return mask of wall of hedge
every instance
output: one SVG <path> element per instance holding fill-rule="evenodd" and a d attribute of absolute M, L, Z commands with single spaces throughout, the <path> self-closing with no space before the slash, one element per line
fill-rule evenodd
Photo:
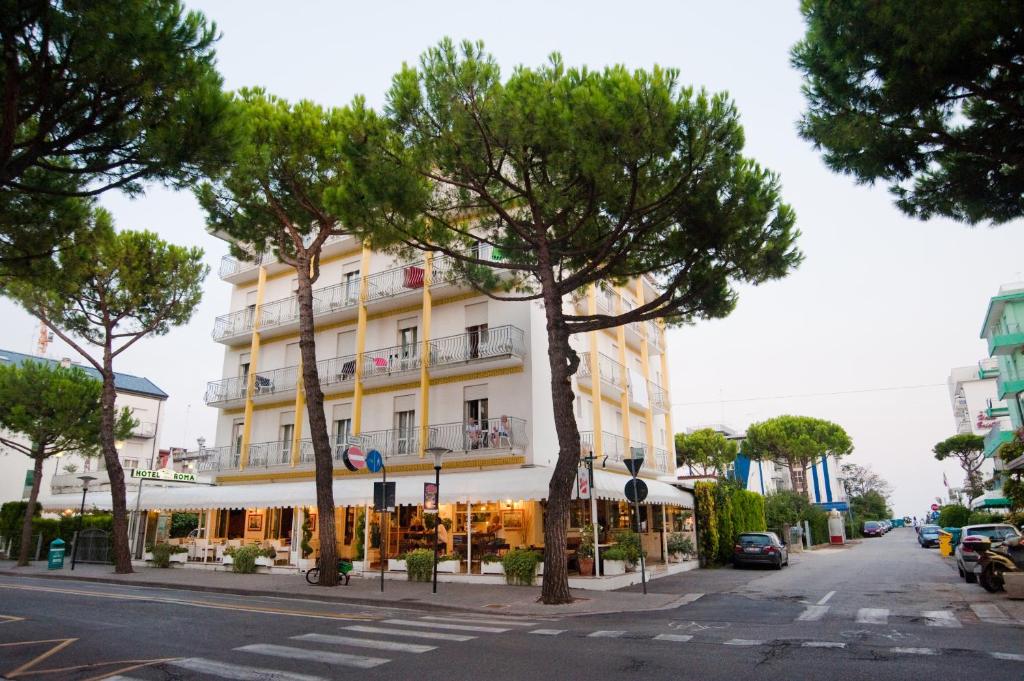
<path fill-rule="evenodd" d="M 698 547 L 704 565 L 724 564 L 731 560 L 734 542 L 739 533 L 754 531 L 764 531 L 766 527 L 764 500 L 760 494 L 736 488 L 728 484 L 699 482 L 695 486 L 696 512 Z"/>
<path fill-rule="evenodd" d="M 697 533 L 698 553 L 702 565 L 715 563 L 719 552 L 719 534 L 717 518 L 715 507 L 715 483 L 697 482 L 695 486 L 695 518 Z"/>

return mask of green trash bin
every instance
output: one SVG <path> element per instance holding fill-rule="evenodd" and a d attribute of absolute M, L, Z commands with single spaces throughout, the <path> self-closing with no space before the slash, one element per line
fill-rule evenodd
<path fill-rule="evenodd" d="M 959 544 L 962 536 L 962 528 L 954 527 L 947 527 L 942 529 L 952 535 L 951 544 L 954 548 Z"/>
<path fill-rule="evenodd" d="M 48 554 L 48 570 L 58 570 L 63 569 L 65 556 L 65 543 L 62 539 L 58 538 L 50 542 Z"/>

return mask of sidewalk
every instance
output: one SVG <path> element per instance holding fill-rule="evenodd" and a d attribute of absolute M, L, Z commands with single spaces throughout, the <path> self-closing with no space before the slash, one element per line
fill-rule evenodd
<path fill-rule="evenodd" d="M 644 594 L 615 591 L 573 591 L 577 600 L 568 605 L 550 606 L 539 603 L 540 587 L 438 583 L 438 594 L 432 594 L 430 584 L 386 579 L 384 593 L 380 592 L 380 579 L 354 577 L 348 586 L 329 588 L 308 585 L 302 575 L 260 574 L 236 574 L 228 572 L 167 568 L 135 567 L 136 572 L 128 575 L 116 575 L 108 565 L 79 564 L 73 572 L 66 567 L 58 571 L 47 571 L 45 562 L 37 562 L 26 568 L 15 568 L 13 561 L 0 561 L 0 575 L 144 586 L 246 595 L 317 600 L 327 602 L 437 610 L 451 610 L 540 617 L 544 616 L 588 615 L 668 609 L 683 603 L 685 594 Z"/>

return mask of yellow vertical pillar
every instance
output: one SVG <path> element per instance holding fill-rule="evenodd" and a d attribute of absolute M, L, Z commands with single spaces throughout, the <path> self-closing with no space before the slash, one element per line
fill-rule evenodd
<path fill-rule="evenodd" d="M 622 429 L 623 437 L 631 459 L 632 453 L 631 448 L 630 397 L 629 388 L 630 388 L 627 358 L 625 332 L 625 326 L 621 325 L 616 328 L 616 336 L 618 348 L 618 356 L 617 360 L 621 366 L 624 375 L 620 377 L 623 387 L 620 403 L 620 410 L 622 414 Z M 621 291 L 616 289 L 617 296 L 615 314 L 621 315 L 624 305 Z"/>
<path fill-rule="evenodd" d="M 666 426 L 666 447 L 669 453 L 671 461 L 674 461 L 675 454 L 674 437 L 672 422 L 672 404 L 669 373 L 668 369 L 667 352 L 663 322 L 659 321 L 657 333 L 660 337 L 659 342 L 661 349 L 662 387 L 665 392 L 666 408 L 665 422 Z"/>
<path fill-rule="evenodd" d="M 651 399 L 650 390 L 648 390 L 648 403 L 646 411 L 646 431 L 645 435 L 648 448 L 653 456 L 654 440 L 653 409 L 651 405 Z M 649 346 L 646 330 L 641 335 L 641 360 L 643 377 L 650 387 L 650 382 Z M 638 306 L 642 306 L 645 301 L 645 297 L 642 279 L 638 279 L 637 282 L 636 294 Z M 647 329 L 651 328 L 647 325 L 640 325 L 642 329 Z M 670 461 L 674 459 L 674 455 L 670 453 Z"/>
<path fill-rule="evenodd" d="M 253 330 L 250 348 L 250 361 L 249 371 L 247 376 L 246 397 L 239 466 L 240 470 L 244 470 L 248 464 L 251 437 L 253 413 L 253 397 L 255 389 L 255 378 L 258 367 L 260 345 L 261 339 L 258 330 L 266 282 L 266 266 L 260 265 L 258 275 L 255 309 L 253 317 Z"/>
<path fill-rule="evenodd" d="M 361 425 L 363 394 L 363 354 L 365 350 L 367 318 L 366 301 L 368 289 L 368 271 L 371 251 L 369 245 L 364 242 L 360 270 L 360 287 L 357 326 L 356 351 L 356 370 L 353 403 L 352 434 L 358 436 L 361 432 Z"/>
<path fill-rule="evenodd" d="M 305 406 L 304 384 L 302 376 L 303 365 L 301 357 L 297 369 L 295 412 L 295 425 L 293 429 L 291 448 L 291 466 L 294 467 L 299 464 L 301 455 L 300 450 L 300 445 L 302 433 L 303 413 Z"/>
<path fill-rule="evenodd" d="M 594 441 L 593 446 L 593 453 L 595 457 L 603 456 L 602 402 L 599 363 L 599 343 L 597 331 L 590 331 L 589 336 L 589 343 L 590 347 L 588 357 L 590 365 L 591 393 L 593 408 L 592 412 Z M 591 285 L 588 294 L 588 314 L 594 316 L 597 312 L 597 290 L 596 285 Z"/>
<path fill-rule="evenodd" d="M 424 260 L 423 289 L 422 316 L 422 346 L 420 378 L 420 417 L 419 457 L 423 458 L 428 444 L 429 424 L 429 401 L 430 379 L 429 369 L 432 301 L 431 289 L 432 279 L 432 265 L 433 253 L 427 253 Z"/>

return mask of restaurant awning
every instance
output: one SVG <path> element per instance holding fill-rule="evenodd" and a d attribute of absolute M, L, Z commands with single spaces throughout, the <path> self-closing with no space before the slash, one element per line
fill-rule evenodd
<path fill-rule="evenodd" d="M 315 484 L 311 481 L 208 486 L 190 485 L 142 488 L 141 509 L 174 511 L 220 509 L 275 508 L 316 505 Z M 523 467 L 514 469 L 450 473 L 441 475 L 440 503 L 541 500 L 546 498 L 552 469 L 547 467 Z M 340 507 L 372 504 L 373 482 L 378 479 L 367 476 L 336 478 L 333 487 L 335 504 Z M 417 505 L 423 502 L 423 484 L 434 481 L 433 474 L 393 476 L 396 486 L 396 504 L 401 505 Z M 664 482 L 647 479 L 649 493 L 645 503 L 668 504 L 693 508 L 693 494 Z M 595 469 L 593 489 L 597 499 L 625 501 L 624 488 L 627 475 Z M 82 501 L 79 493 L 41 497 L 40 502 L 45 510 L 52 511 L 77 508 Z M 89 492 L 86 499 L 86 507 L 102 510 L 111 510 L 111 496 L 109 492 Z M 130 510 L 135 508 L 135 494 L 129 491 L 127 503 Z"/>

